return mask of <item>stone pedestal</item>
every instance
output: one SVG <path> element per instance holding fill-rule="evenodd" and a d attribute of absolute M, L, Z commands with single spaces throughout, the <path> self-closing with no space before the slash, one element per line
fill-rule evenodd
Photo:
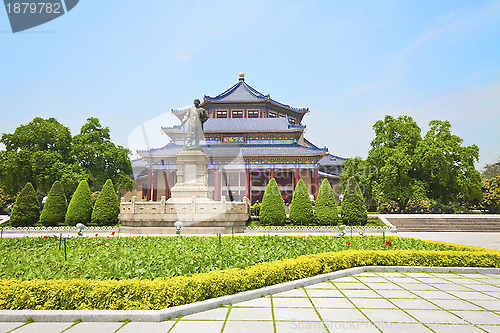
<path fill-rule="evenodd" d="M 183 150 L 177 157 L 177 183 L 171 189 L 171 198 L 167 200 L 163 196 L 160 202 L 138 202 L 134 196 L 130 202 L 121 201 L 121 212 L 119 218 L 122 225 L 121 232 L 132 234 L 175 234 L 174 222 L 179 221 L 183 223 L 181 234 L 199 234 L 238 233 L 244 231 L 246 222 L 250 216 L 250 202 L 248 198 L 244 198 L 243 202 L 227 202 L 224 196 L 220 202 L 212 200 L 212 193 L 207 184 L 209 159 L 201 150 L 195 149 Z"/>
<path fill-rule="evenodd" d="M 176 201 L 182 201 L 186 198 L 190 200 L 191 198 L 204 199 L 212 199 L 212 192 L 208 186 L 208 170 L 209 158 L 201 150 L 195 149 L 190 150 L 185 150 L 177 155 L 177 182 L 171 190 L 171 199 L 179 199 Z"/>

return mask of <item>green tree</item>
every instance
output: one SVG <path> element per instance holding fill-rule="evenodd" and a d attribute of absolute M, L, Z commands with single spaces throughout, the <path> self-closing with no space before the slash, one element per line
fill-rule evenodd
<path fill-rule="evenodd" d="M 295 188 L 290 206 L 289 215 L 290 220 L 293 224 L 308 225 L 313 224 L 313 211 L 312 204 L 307 188 L 302 179 L 300 179 Z"/>
<path fill-rule="evenodd" d="M 440 121 L 434 120 L 429 123 L 430 128 L 424 138 L 421 137 L 420 129 L 411 117 L 405 116 L 395 118 L 387 116 L 382 120 L 377 121 L 373 127 L 375 132 L 375 138 L 371 143 L 372 147 L 368 155 L 366 162 L 368 166 L 376 168 L 377 172 L 371 172 L 367 180 L 359 177 L 362 185 L 368 184 L 376 200 L 387 202 L 395 201 L 401 210 L 406 210 L 410 201 L 414 203 L 425 201 L 429 199 L 439 201 L 443 203 L 462 201 L 478 201 L 481 197 L 479 173 L 475 170 L 474 163 L 479 157 L 479 151 L 477 146 L 462 146 L 462 139 L 451 133 L 451 124 L 447 121 Z M 346 173 L 342 178 L 346 178 L 350 175 Z"/>
<path fill-rule="evenodd" d="M 370 166 L 366 160 L 364 160 L 360 157 L 354 157 L 346 160 L 342 165 L 342 172 L 339 178 L 342 183 L 346 183 L 349 178 L 353 177 L 359 185 L 363 188 L 363 192 L 365 199 L 370 200 L 372 199 L 372 181 L 378 177 L 378 170 L 374 165 Z"/>
<path fill-rule="evenodd" d="M 419 180 L 415 179 L 415 171 L 417 168 L 417 164 L 414 159 L 414 153 L 416 148 L 421 140 L 421 130 L 415 121 L 410 116 L 402 116 L 397 118 L 387 115 L 384 119 L 376 122 L 373 127 L 375 134 L 375 138 L 371 143 L 372 147 L 368 155 L 367 162 L 369 166 L 373 166 L 378 170 L 376 175 L 372 179 L 372 189 L 377 200 L 393 200 L 398 202 L 400 208 L 406 208 L 408 201 L 414 198 L 416 189 L 420 189 L 422 185 Z"/>
<path fill-rule="evenodd" d="M 98 196 L 92 211 L 92 223 L 99 225 L 104 225 L 109 226 L 114 225 L 118 223 L 118 216 L 120 212 L 120 206 L 117 195 L 115 193 L 112 181 L 109 178 L 105 183 L 103 187 Z"/>
<path fill-rule="evenodd" d="M 55 226 L 64 224 L 68 205 L 66 197 L 62 186 L 60 182 L 56 181 L 49 192 L 47 198 L 40 216 L 40 222 L 45 226 Z"/>
<path fill-rule="evenodd" d="M 462 146 L 463 140 L 459 137 L 451 133 L 451 125 L 449 121 L 440 121 L 434 120 L 429 123 L 430 128 L 423 140 L 420 141 L 415 152 L 415 160 L 420 163 L 420 175 L 417 175 L 421 181 L 425 182 L 427 190 L 427 196 L 431 199 L 437 200 L 443 203 L 454 202 L 461 200 L 469 201 L 480 200 L 481 196 L 481 180 L 480 173 L 475 169 L 474 162 L 479 160 L 479 149 L 476 145 L 466 146 Z"/>
<path fill-rule="evenodd" d="M 90 117 L 79 134 L 72 138 L 69 129 L 58 122 L 54 118 L 44 119 L 38 117 L 26 125 L 21 125 L 11 134 L 6 133 L 2 134 L 0 142 L 5 144 L 6 149 L 0 152 L 0 186 L 10 196 L 15 196 L 27 182 L 31 182 L 35 188 L 44 193 L 48 192 L 55 181 L 59 179 L 68 193 L 73 193 L 80 181 L 85 180 L 91 181 L 93 187 L 100 188 L 109 177 L 117 184 L 117 189 L 124 188 L 130 190 L 132 186 L 132 181 L 129 176 L 131 172 L 131 164 L 128 158 L 128 150 L 120 146 L 116 146 L 110 140 L 109 129 L 101 126 L 98 119 Z"/>
<path fill-rule="evenodd" d="M 268 225 L 274 225 L 279 226 L 284 225 L 286 220 L 286 216 L 284 204 L 282 197 L 275 179 L 271 178 L 265 190 L 262 202 L 260 209 L 259 219 L 261 224 Z"/>
<path fill-rule="evenodd" d="M 494 178 L 498 176 L 500 176 L 500 162 L 496 162 L 498 163 L 488 164 L 485 165 L 481 174 L 482 177 L 487 179 Z"/>
<path fill-rule="evenodd" d="M 347 182 L 343 195 L 344 195 L 342 202 L 341 214 L 342 220 L 345 225 L 365 225 L 367 222 L 367 212 L 363 196 L 358 184 L 352 176 Z"/>
<path fill-rule="evenodd" d="M 9 195 L 15 195 L 22 187 L 25 183 L 30 182 L 38 189 L 46 194 L 53 183 L 64 175 L 67 165 L 72 164 L 72 158 L 70 153 L 72 140 L 70 130 L 58 122 L 53 118 L 45 119 L 36 117 L 29 123 L 25 125 L 21 125 L 11 134 L 3 133 L 0 141 L 6 146 L 6 151 L 0 151 L 0 184 Z M 71 177 L 75 177 L 74 173 Z"/>
<path fill-rule="evenodd" d="M 72 197 L 67 210 L 65 218 L 66 225 L 75 225 L 78 223 L 88 224 L 91 220 L 92 209 L 91 194 L 87 181 L 82 180 L 79 184 Z"/>
<path fill-rule="evenodd" d="M 9 204 L 14 204 L 15 200 L 15 197 L 12 197 L 8 195 L 4 192 L 2 188 L 0 188 L 0 214 L 7 214 L 7 208 Z"/>
<path fill-rule="evenodd" d="M 132 170 L 131 162 L 128 157 L 129 150 L 120 146 L 116 146 L 110 139 L 110 135 L 109 128 L 101 125 L 98 119 L 90 117 L 87 121 L 81 128 L 80 133 L 73 138 L 72 154 L 79 165 L 87 171 L 90 179 L 92 189 L 97 190 L 101 188 L 107 179 L 111 179 L 116 186 L 116 190 L 124 189 L 131 190 L 133 183 L 130 177 Z"/>
<path fill-rule="evenodd" d="M 39 204 L 37 198 L 36 193 L 31 183 L 28 182 L 24 187 L 21 192 L 17 198 L 12 211 L 10 221 L 11 225 L 15 227 L 23 227 L 34 226 L 38 222 L 40 214 L 39 208 Z"/>
<path fill-rule="evenodd" d="M 483 197 L 480 206 L 483 209 L 487 210 L 491 213 L 500 213 L 500 176 L 496 177 L 482 180 L 482 184 Z"/>
<path fill-rule="evenodd" d="M 334 193 L 329 181 L 325 178 L 322 182 L 319 189 L 316 201 L 314 212 L 314 220 L 316 224 L 323 224 L 336 225 L 338 222 L 338 214 L 336 202 Z"/>

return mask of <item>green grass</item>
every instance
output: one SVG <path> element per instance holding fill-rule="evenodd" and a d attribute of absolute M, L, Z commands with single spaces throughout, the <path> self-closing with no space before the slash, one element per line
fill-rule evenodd
<path fill-rule="evenodd" d="M 64 246 L 59 247 L 59 239 L 41 237 L 37 238 L 4 238 L 0 240 L 0 279 L 15 278 L 24 280 L 39 279 L 69 279 L 73 278 L 94 279 L 152 279 L 158 277 L 185 275 L 236 267 L 242 268 L 262 262 L 267 262 L 289 258 L 295 258 L 302 255 L 351 249 L 380 250 L 465 250 L 450 244 L 437 244 L 415 239 L 392 237 L 384 237 L 392 242 L 393 246 L 386 246 L 380 236 L 349 237 L 343 238 L 323 236 L 260 236 L 256 237 L 222 237 L 219 245 L 218 237 L 164 237 L 66 238 L 67 248 L 67 262 L 64 258 Z"/>

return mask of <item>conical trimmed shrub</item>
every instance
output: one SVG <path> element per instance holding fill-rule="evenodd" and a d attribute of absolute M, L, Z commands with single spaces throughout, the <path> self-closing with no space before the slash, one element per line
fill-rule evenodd
<path fill-rule="evenodd" d="M 322 182 L 319 189 L 316 201 L 314 212 L 314 220 L 316 224 L 327 225 L 336 225 L 338 222 L 338 214 L 336 202 L 334 193 L 329 181 L 325 178 Z"/>
<path fill-rule="evenodd" d="M 118 223 L 118 216 L 120 212 L 120 205 L 116 194 L 111 179 L 108 179 L 105 183 L 94 205 L 92 213 L 92 223 L 99 225 L 103 225 L 108 226 L 114 225 Z"/>
<path fill-rule="evenodd" d="M 259 218 L 261 224 L 267 225 L 271 225 L 280 226 L 284 225 L 286 220 L 286 216 L 284 204 L 282 197 L 275 179 L 271 178 L 267 186 L 263 197 L 262 202 L 260 209 Z"/>
<path fill-rule="evenodd" d="M 64 224 L 68 205 L 67 201 L 62 185 L 59 181 L 55 181 L 48 195 L 48 196 L 40 216 L 40 222 L 45 226 L 55 226 Z"/>
<path fill-rule="evenodd" d="M 86 224 L 90 223 L 92 211 L 91 193 L 88 184 L 86 180 L 82 180 L 79 184 L 72 197 L 69 204 L 67 212 L 65 217 L 65 221 L 67 225 L 76 225 L 77 223 L 81 223 Z"/>
<path fill-rule="evenodd" d="M 298 225 L 309 225 L 313 224 L 313 212 L 312 203 L 306 186 L 303 180 L 300 179 L 295 188 L 290 206 L 289 217 L 292 223 Z"/>
<path fill-rule="evenodd" d="M 348 181 L 344 193 L 344 197 L 342 203 L 342 207 L 341 212 L 342 220 L 345 225 L 365 225 L 367 222 L 367 212 L 366 207 L 364 203 L 364 199 L 360 189 L 358 185 L 352 176 Z"/>
<path fill-rule="evenodd" d="M 38 222 L 40 214 L 39 208 L 39 204 L 36 193 L 31 183 L 29 181 L 22 190 L 16 200 L 11 214 L 10 222 L 13 227 L 25 227 L 34 226 Z"/>

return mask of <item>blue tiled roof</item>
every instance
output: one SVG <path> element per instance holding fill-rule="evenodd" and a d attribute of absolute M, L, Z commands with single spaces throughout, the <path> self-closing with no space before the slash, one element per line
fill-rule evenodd
<path fill-rule="evenodd" d="M 290 123 L 287 118 L 221 118 L 219 119 L 210 117 L 204 125 L 204 132 L 208 133 L 219 132 L 259 132 L 263 131 L 268 132 L 294 132 L 303 130 L 306 126 L 304 125 L 295 125 Z M 162 130 L 166 130 L 170 132 L 183 132 L 182 125 L 170 127 L 162 127 Z"/>
<path fill-rule="evenodd" d="M 339 178 L 340 174 L 340 172 L 328 172 L 318 171 L 318 174 L 321 176 L 331 178 Z"/>
<path fill-rule="evenodd" d="M 222 93 L 215 97 L 211 97 L 206 95 L 204 96 L 205 100 L 213 102 L 258 102 L 268 100 L 280 106 L 291 109 L 295 111 L 304 113 L 308 112 L 308 108 L 296 108 L 276 101 L 270 98 L 270 95 L 265 95 L 259 92 L 247 84 L 244 79 L 240 78 L 239 82 L 234 85 Z"/>
<path fill-rule="evenodd" d="M 293 144 L 268 144 L 246 145 L 221 144 L 219 145 L 207 145 L 201 146 L 205 154 L 212 157 L 219 156 L 282 156 L 286 155 L 291 156 L 315 156 L 327 152 L 327 150 L 323 149 L 307 147 L 295 143 Z M 163 147 L 146 151 L 139 151 L 138 153 L 143 157 L 168 156 L 173 156 L 177 154 L 182 150 L 182 146 L 171 143 Z"/>
<path fill-rule="evenodd" d="M 327 154 L 319 161 L 320 165 L 325 166 L 339 166 L 343 164 L 346 160 L 346 158 L 339 157 L 331 154 Z"/>

